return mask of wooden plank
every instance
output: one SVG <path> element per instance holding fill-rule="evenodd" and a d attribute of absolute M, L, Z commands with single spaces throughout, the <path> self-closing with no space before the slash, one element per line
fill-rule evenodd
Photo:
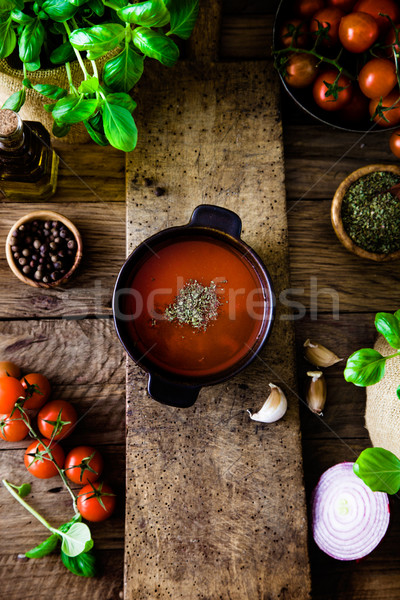
<path fill-rule="evenodd" d="M 220 52 L 221 58 L 227 59 L 246 60 L 271 58 L 273 16 L 266 14 L 250 14 L 248 15 L 224 15 L 222 20 L 221 35 L 221 48 Z"/>
<path fill-rule="evenodd" d="M 3 542 L 0 557 L 0 575 L 2 579 L 2 595 L 11 600 L 23 598 L 52 600 L 55 589 L 68 589 L 68 598 L 116 599 L 122 587 L 122 556 L 124 521 L 124 495 L 125 449 L 124 404 L 125 360 L 111 321 L 106 319 L 84 320 L 54 320 L 0 322 L 0 359 L 12 360 L 20 365 L 24 372 L 43 372 L 52 383 L 52 398 L 63 398 L 72 402 L 77 409 L 79 420 L 76 431 L 61 444 L 66 452 L 78 444 L 92 444 L 99 448 L 105 459 L 104 477 L 114 488 L 118 496 L 116 512 L 111 519 L 101 524 L 90 525 L 104 575 L 89 582 L 70 574 L 55 556 L 25 562 L 17 559 L 18 554 L 23 553 L 46 537 L 46 530 L 11 497 L 4 487 L 0 486 L 0 532 Z M 56 527 L 69 519 L 73 514 L 70 497 L 57 477 L 47 480 L 37 480 L 27 472 L 23 462 L 24 450 L 30 443 L 29 439 L 16 443 L 0 442 L 0 475 L 14 483 L 29 481 L 33 489 L 27 500 Z"/>
<path fill-rule="evenodd" d="M 296 319 L 301 315 L 304 307 L 312 312 L 314 320 L 318 319 L 318 314 L 326 312 L 337 316 L 339 321 L 343 312 L 377 312 L 381 310 L 394 311 L 398 309 L 398 300 L 393 292 L 397 288 L 400 275 L 400 261 L 380 265 L 359 258 L 346 250 L 337 239 L 330 222 L 330 199 L 318 202 L 304 200 L 300 202 L 293 201 L 288 203 L 288 210 L 292 291 L 280 297 L 285 302 L 299 302 L 297 306 L 293 305 Z"/>
<path fill-rule="evenodd" d="M 75 203 L 68 204 L 49 202 L 45 206 L 70 218 L 81 232 L 83 239 L 83 259 L 74 277 L 65 285 L 49 290 L 30 287 L 18 280 L 9 269 L 4 253 L 0 254 L 0 287 L 8 291 L 0 296 L 0 318 L 76 317 L 83 318 L 93 316 L 111 315 L 111 298 L 116 276 L 125 258 L 125 206 L 123 202 Z M 0 236 L 4 241 L 9 230 L 18 218 L 44 205 L 28 203 L 23 204 L 5 203 L 0 205 Z"/>
<path fill-rule="evenodd" d="M 260 360 L 230 382 L 204 391 L 195 406 L 184 411 L 158 405 L 146 395 L 146 376 L 132 364 L 128 370 L 128 409 L 127 470 L 135 475 L 127 481 L 126 599 L 204 597 L 241 600 L 269 597 L 307 598 L 309 593 L 307 560 L 305 511 L 302 478 L 297 400 L 293 394 L 294 384 L 292 324 L 277 317 L 273 336 Z M 206 75 L 195 65 L 176 67 L 174 80 L 146 77 L 139 104 L 147 109 L 137 115 L 145 140 L 127 160 L 128 242 L 130 249 L 161 228 L 187 222 L 194 207 L 205 201 L 236 210 L 244 222 L 243 238 L 261 255 L 270 270 L 277 291 L 288 285 L 286 226 L 280 121 L 277 117 L 276 79 L 270 63 L 209 64 Z M 285 419 L 272 427 L 252 426 L 244 410 L 250 404 L 262 403 L 270 380 L 287 384 L 290 406 Z M 148 177 L 165 190 L 156 210 L 145 184 Z"/>

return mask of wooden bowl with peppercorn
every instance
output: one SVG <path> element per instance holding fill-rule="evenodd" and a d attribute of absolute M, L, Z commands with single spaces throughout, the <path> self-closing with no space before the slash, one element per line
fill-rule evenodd
<path fill-rule="evenodd" d="M 79 231 L 71 221 L 59 213 L 45 210 L 36 210 L 22 217 L 13 225 L 7 237 L 6 244 L 6 255 L 9 266 L 15 275 L 23 282 L 33 287 L 50 289 L 65 283 L 72 275 L 76 269 L 82 257 L 82 240 Z"/>
<path fill-rule="evenodd" d="M 375 164 L 363 167 L 353 172 L 342 181 L 335 193 L 331 207 L 331 219 L 333 227 L 338 238 L 347 250 L 362 258 L 378 262 L 384 262 L 400 259 L 400 166 Z"/>

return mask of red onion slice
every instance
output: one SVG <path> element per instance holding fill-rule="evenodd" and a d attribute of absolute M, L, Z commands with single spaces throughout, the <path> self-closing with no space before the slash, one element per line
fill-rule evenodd
<path fill-rule="evenodd" d="M 325 472 L 321 477 L 312 495 L 312 526 L 314 539 L 320 549 L 333 558 L 340 560 L 353 560 L 362 558 L 371 552 L 379 543 L 387 531 L 390 515 L 387 493 L 377 492 L 372 492 L 361 479 L 354 474 L 352 462 L 344 462 L 336 465 Z"/>

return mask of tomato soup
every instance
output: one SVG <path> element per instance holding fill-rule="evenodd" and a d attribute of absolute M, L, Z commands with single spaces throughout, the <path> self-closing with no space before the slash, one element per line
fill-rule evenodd
<path fill-rule="evenodd" d="M 254 268 L 245 256 L 233 247 L 210 236 L 200 236 L 189 239 L 185 237 L 156 246 L 134 269 L 123 303 L 124 319 L 130 335 L 138 351 L 155 365 L 184 377 L 201 377 L 222 372 L 251 354 L 251 349 L 259 336 L 269 308 L 269 300 Z M 188 282 L 194 282 L 216 290 L 217 312 L 204 328 L 196 328 L 189 324 L 169 320 L 165 317 L 169 307 L 179 298 L 179 294 Z"/>

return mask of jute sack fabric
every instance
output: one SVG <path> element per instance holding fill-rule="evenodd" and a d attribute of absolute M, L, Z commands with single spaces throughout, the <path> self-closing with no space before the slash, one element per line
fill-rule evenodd
<path fill-rule="evenodd" d="M 400 384 L 400 356 L 387 361 L 386 366 L 385 375 L 383 379 L 375 385 L 367 387 L 367 398 L 365 419 L 366 423 L 366 427 L 369 433 L 373 446 L 377 447 L 381 447 L 391 451 L 400 459 L 400 400 L 397 396 L 396 391 Z M 397 352 L 387 342 L 383 336 L 379 336 L 374 346 L 374 348 L 384 356 L 388 356 Z"/>
<path fill-rule="evenodd" d="M 37 121 L 42 123 L 51 134 L 54 121 L 52 115 L 43 108 L 43 104 L 55 102 L 31 90 L 26 90 L 26 100 L 24 106 L 20 109 L 20 114 L 23 120 Z M 11 67 L 6 58 L 0 61 L 0 107 L 12 93 L 22 90 L 23 70 Z M 28 73 L 28 77 L 33 84 L 51 84 L 67 89 L 69 85 L 65 66 L 61 66 L 53 69 L 40 69 L 36 71 Z M 91 139 L 86 129 L 82 123 L 72 124 L 71 130 L 68 135 L 59 139 L 71 144 L 83 143 L 87 142 Z M 71 74 L 74 85 L 78 87 L 83 78 L 82 71 L 77 61 L 71 62 Z M 118 53 L 118 49 L 107 54 L 96 61 L 100 73 L 104 65 L 114 54 Z M 85 60 L 85 65 L 89 74 L 92 74 L 91 61 Z"/>

